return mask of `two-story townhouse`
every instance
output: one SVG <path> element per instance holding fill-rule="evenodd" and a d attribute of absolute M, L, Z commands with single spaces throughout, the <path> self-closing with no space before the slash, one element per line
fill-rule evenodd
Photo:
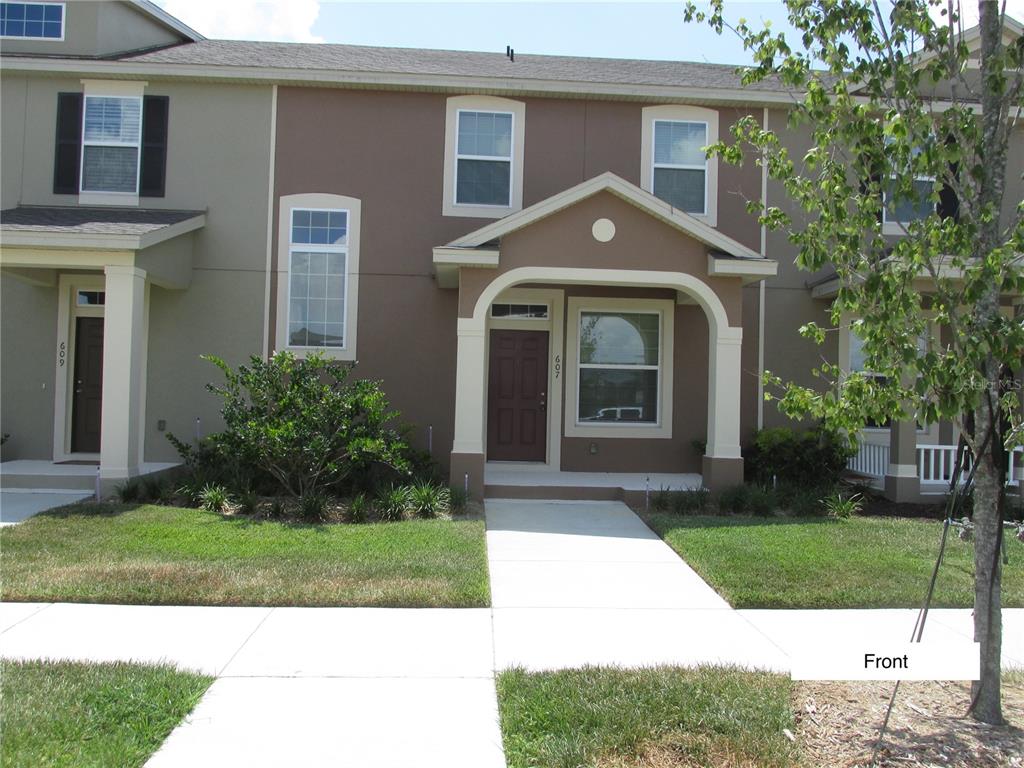
<path fill-rule="evenodd" d="M 771 128 L 783 128 L 792 95 L 770 83 L 744 88 L 734 67 L 705 64 L 205 40 L 147 3 L 0 3 L 61 11 L 61 40 L 25 39 L 3 47 L 3 188 L 0 259 L 3 270 L 3 429 L 13 436 L 4 456 L 56 462 L 94 460 L 111 483 L 176 457 L 163 431 L 189 436 L 217 428 L 214 400 L 203 389 L 215 373 L 198 355 L 214 353 L 234 362 L 280 350 L 358 361 L 357 374 L 380 379 L 419 443 L 478 497 L 485 489 L 549 495 L 582 491 L 592 473 L 686 473 L 713 489 L 742 479 L 742 447 L 756 428 L 786 423 L 759 391 L 763 369 L 804 380 L 823 351 L 798 336 L 800 324 L 826 318 L 830 276 L 797 273 L 790 243 L 760 227 L 746 203 L 783 204 L 782 193 L 753 162 L 738 168 L 705 157 L 700 148 L 720 138 L 741 115 L 753 114 Z M 897 446 L 880 477 L 902 478 L 918 442 L 953 438 L 891 424 L 868 438 Z M 841 361 L 857 344 L 841 331 L 824 354 Z M 87 4 L 133 33 L 97 35 L 96 10 Z M 917 492 L 904 477 L 890 486 L 904 498 Z M 796 152 L 806 137 L 787 129 L 782 132 Z"/>

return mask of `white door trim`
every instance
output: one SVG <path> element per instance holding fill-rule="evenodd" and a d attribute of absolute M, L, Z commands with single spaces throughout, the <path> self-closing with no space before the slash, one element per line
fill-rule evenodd
<path fill-rule="evenodd" d="M 560 469 L 563 386 L 565 372 L 564 353 L 564 289 L 555 289 L 510 288 L 497 296 L 492 303 L 519 303 L 544 304 L 548 306 L 548 320 L 491 318 L 489 307 L 487 312 L 484 342 L 485 377 L 489 377 L 490 366 L 489 331 L 493 329 L 548 330 L 549 334 L 548 355 L 547 443 L 546 460 L 542 465 L 532 462 L 501 463 L 503 467 L 521 466 L 536 470 L 541 466 L 556 471 Z M 486 458 L 486 445 L 489 381 L 485 380 L 484 427 L 484 450 Z"/>
<path fill-rule="evenodd" d="M 60 274 L 58 286 L 57 321 L 57 347 L 55 351 L 53 462 L 77 460 L 99 460 L 100 453 L 72 453 L 71 448 L 71 431 L 74 387 L 72 381 L 74 373 L 76 320 L 80 317 L 104 317 L 104 306 L 94 306 L 78 307 L 76 299 L 78 290 L 105 291 L 105 278 L 103 274 Z"/>

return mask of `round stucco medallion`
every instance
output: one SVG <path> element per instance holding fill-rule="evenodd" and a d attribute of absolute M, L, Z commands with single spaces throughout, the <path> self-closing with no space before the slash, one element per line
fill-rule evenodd
<path fill-rule="evenodd" d="M 614 222 L 607 218 L 601 218 L 594 221 L 592 228 L 593 237 L 600 242 L 609 242 L 615 236 L 616 230 Z"/>

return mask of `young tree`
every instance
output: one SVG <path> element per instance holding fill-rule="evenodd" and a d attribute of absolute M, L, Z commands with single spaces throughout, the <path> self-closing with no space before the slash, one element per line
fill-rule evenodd
<path fill-rule="evenodd" d="M 781 387 L 780 410 L 793 417 L 812 416 L 853 434 L 870 419 L 916 420 L 922 424 L 951 419 L 965 435 L 976 464 L 973 516 L 975 528 L 975 638 L 981 645 L 981 679 L 973 685 L 972 715 L 985 723 L 1001 723 L 1000 682 L 1000 558 L 1007 447 L 1018 444 L 1021 435 L 1020 398 L 1007 373 L 1020 368 L 1024 329 L 1009 300 L 1024 288 L 1024 202 L 1006 192 L 1008 180 L 1019 190 L 1020 178 L 1008 179 L 1008 151 L 1024 142 L 1021 123 L 1024 48 L 1019 27 L 994 0 L 981 0 L 979 27 L 964 31 L 959 3 L 943 0 L 896 0 L 884 6 L 874 0 L 786 0 L 789 21 L 801 39 L 792 47 L 784 34 L 725 20 L 723 0 L 712 0 L 702 11 L 688 2 L 685 19 L 708 22 L 720 33 L 727 28 L 738 34 L 756 62 L 742 74 L 746 84 L 773 78 L 794 94 L 788 120 L 809 130 L 812 145 L 802 158 L 792 158 L 778 135 L 750 117 L 732 126 L 736 143 L 709 148 L 727 162 L 740 163 L 752 147 L 772 178 L 781 181 L 800 222 L 776 206 L 757 211 L 764 226 L 785 230 L 797 249 L 797 266 L 812 271 L 833 264 L 840 285 L 830 313 L 833 326 L 852 316 L 871 376 L 848 371 L 827 363 L 814 372 L 828 383 L 819 389 L 786 384 L 766 372 L 767 381 Z M 917 212 L 903 227 L 899 237 L 883 233 L 883 213 L 897 210 Z M 918 344 L 930 321 L 943 327 L 942 343 Z M 828 330 L 810 322 L 800 333 L 822 344 Z"/>

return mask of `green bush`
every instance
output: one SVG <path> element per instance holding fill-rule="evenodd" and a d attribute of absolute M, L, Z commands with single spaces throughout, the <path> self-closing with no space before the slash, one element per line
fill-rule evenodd
<path fill-rule="evenodd" d="M 366 523 L 371 506 L 366 495 L 362 493 L 358 493 L 350 499 L 346 511 L 346 519 L 352 523 Z"/>
<path fill-rule="evenodd" d="M 468 502 L 467 494 L 464 488 L 456 486 L 450 486 L 449 491 L 450 505 L 453 513 L 460 513 L 464 511 Z"/>
<path fill-rule="evenodd" d="M 745 514 L 750 510 L 751 494 L 751 487 L 744 485 L 738 485 L 726 489 L 719 494 L 718 503 L 719 512 L 740 515 Z"/>
<path fill-rule="evenodd" d="M 671 501 L 671 490 L 662 485 L 657 491 L 650 495 L 650 504 L 652 509 L 657 512 L 663 512 L 669 509 Z"/>
<path fill-rule="evenodd" d="M 200 508 L 213 512 L 221 513 L 225 511 L 231 500 L 228 491 L 224 486 L 218 485 L 207 485 L 199 492 L 198 497 Z"/>
<path fill-rule="evenodd" d="M 775 512 L 777 506 L 777 502 L 775 494 L 771 489 L 757 486 L 750 489 L 748 496 L 748 505 L 750 513 L 756 516 L 767 517 L 772 516 Z"/>
<path fill-rule="evenodd" d="M 448 488 L 428 482 L 422 482 L 407 488 L 407 499 L 408 509 L 411 513 L 424 518 L 435 518 L 449 515 L 451 510 L 451 496 Z"/>
<path fill-rule="evenodd" d="M 355 484 L 373 468 L 382 465 L 404 474 L 409 470 L 408 448 L 393 425 L 396 417 L 377 381 L 349 379 L 353 365 L 325 359 L 320 353 L 301 359 L 288 352 L 279 352 L 266 361 L 255 355 L 235 371 L 217 356 L 203 356 L 219 368 L 226 379 L 222 386 L 208 385 L 208 389 L 221 398 L 225 430 L 209 439 L 211 448 L 220 460 L 235 459 L 245 471 L 270 475 L 288 494 L 298 497 L 324 492 L 327 488 Z"/>
<path fill-rule="evenodd" d="M 115 490 L 116 496 L 121 503 L 132 503 L 140 501 L 142 496 L 143 490 L 141 483 L 137 478 L 132 478 L 118 485 Z"/>
<path fill-rule="evenodd" d="M 819 515 L 823 513 L 822 499 L 834 491 L 835 486 L 812 486 L 780 485 L 775 492 L 778 507 L 791 515 L 802 517 Z"/>
<path fill-rule="evenodd" d="M 411 508 L 409 487 L 396 485 L 381 489 L 378 495 L 376 506 L 378 514 L 382 520 L 391 521 L 397 521 L 405 518 Z"/>
<path fill-rule="evenodd" d="M 675 513 L 680 514 L 695 514 L 703 512 L 707 506 L 710 495 L 710 492 L 705 488 L 701 487 L 696 489 L 688 489 L 676 492 L 672 498 L 672 508 Z"/>
<path fill-rule="evenodd" d="M 846 440 L 822 429 L 799 431 L 785 428 L 759 430 L 745 456 L 750 478 L 763 485 L 781 484 L 804 486 L 834 485 L 839 480 L 854 449 Z"/>
<path fill-rule="evenodd" d="M 246 491 L 238 495 L 238 500 L 239 508 L 239 512 L 244 514 L 251 515 L 256 513 L 260 498 L 259 495 L 252 491 Z"/>
<path fill-rule="evenodd" d="M 300 497 L 298 510 L 300 515 L 304 520 L 312 522 L 318 522 L 325 519 L 329 502 L 329 498 L 325 493 L 318 491 L 308 491 Z"/>
<path fill-rule="evenodd" d="M 841 491 L 836 491 L 821 500 L 821 505 L 829 516 L 838 519 L 847 519 L 860 512 L 862 507 L 862 502 L 861 497 L 857 494 L 846 496 Z"/>

